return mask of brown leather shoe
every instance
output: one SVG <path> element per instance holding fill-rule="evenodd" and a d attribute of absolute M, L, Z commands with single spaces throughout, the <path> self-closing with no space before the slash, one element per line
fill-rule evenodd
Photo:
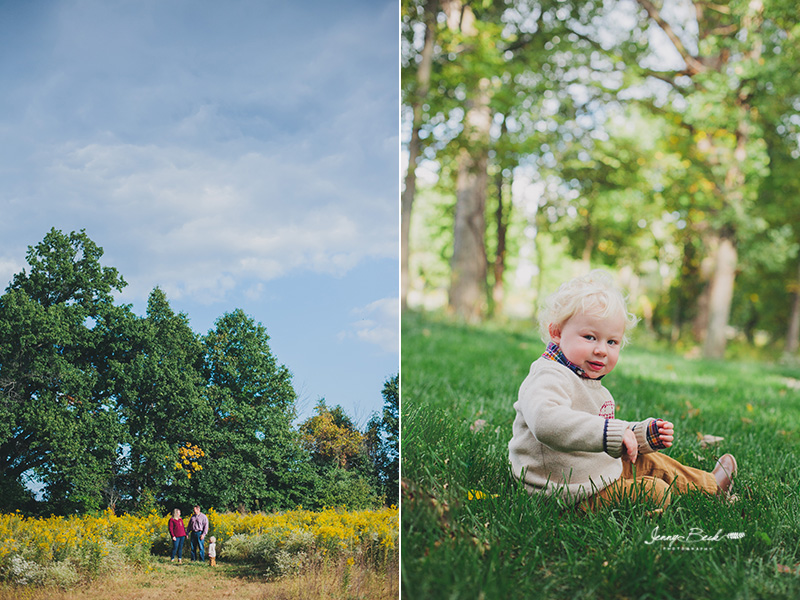
<path fill-rule="evenodd" d="M 712 472 L 718 485 L 720 494 L 729 495 L 732 487 L 733 477 L 737 471 L 737 464 L 735 458 L 730 454 L 723 454 L 718 460 Z"/>

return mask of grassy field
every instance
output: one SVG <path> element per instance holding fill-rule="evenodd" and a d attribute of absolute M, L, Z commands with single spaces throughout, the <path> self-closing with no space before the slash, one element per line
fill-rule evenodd
<path fill-rule="evenodd" d="M 215 599 L 227 598 L 239 600 L 397 600 L 399 587 L 396 561 L 387 568 L 387 573 L 381 576 L 372 569 L 356 562 L 349 564 L 346 559 L 316 566 L 297 576 L 266 582 L 260 570 L 243 565 L 230 564 L 220 561 L 215 568 L 185 561 L 183 565 L 172 564 L 165 558 L 157 558 L 148 571 L 126 569 L 114 575 L 66 590 L 51 586 L 26 588 L 12 585 L 0 585 L 0 600 L 137 600 L 174 600 L 193 597 Z"/>
<path fill-rule="evenodd" d="M 507 450 L 518 387 L 544 347 L 534 327 L 524 331 L 489 327 L 473 328 L 411 313 L 404 315 L 402 337 L 402 521 L 401 594 L 403 598 L 472 598 L 505 600 L 517 598 L 690 598 L 800 598 L 800 461 L 798 439 L 800 428 L 800 370 L 765 364 L 694 360 L 630 345 L 623 350 L 617 369 L 603 381 L 617 400 L 617 417 L 632 421 L 655 415 L 675 422 L 676 442 L 666 453 L 691 466 L 711 471 L 717 456 L 730 451 L 738 460 L 740 472 L 734 487 L 741 499 L 732 505 L 698 494 L 681 496 L 660 515 L 647 506 L 627 504 L 586 515 L 545 497 L 532 497 L 509 480 Z M 723 437 L 719 444 L 704 447 L 699 443 L 703 434 Z M 688 543 L 666 541 L 655 536 L 684 536 Z"/>

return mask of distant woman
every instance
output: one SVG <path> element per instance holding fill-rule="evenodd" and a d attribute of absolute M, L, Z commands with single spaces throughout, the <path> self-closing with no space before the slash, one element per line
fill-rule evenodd
<path fill-rule="evenodd" d="M 179 564 L 182 564 L 182 552 L 186 536 L 186 532 L 183 520 L 181 518 L 181 511 L 177 508 L 173 510 L 172 516 L 169 520 L 168 527 L 169 532 L 172 538 L 173 544 L 171 557 L 171 561 L 173 563 L 177 554 Z"/>

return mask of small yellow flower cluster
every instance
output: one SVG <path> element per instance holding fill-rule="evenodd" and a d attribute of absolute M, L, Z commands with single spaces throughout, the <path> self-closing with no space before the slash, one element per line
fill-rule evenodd
<path fill-rule="evenodd" d="M 198 446 L 187 442 L 185 446 L 181 446 L 178 451 L 178 461 L 175 462 L 174 469 L 185 472 L 187 478 L 191 479 L 192 475 L 202 470 L 202 465 L 197 461 L 205 456 L 205 452 Z"/>

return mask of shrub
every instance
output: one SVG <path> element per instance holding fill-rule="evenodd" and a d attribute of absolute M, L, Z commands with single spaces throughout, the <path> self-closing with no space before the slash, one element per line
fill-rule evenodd
<path fill-rule="evenodd" d="M 12 556 L 4 573 L 5 577 L 16 585 L 22 585 L 37 584 L 42 582 L 44 571 L 42 567 L 34 561 L 27 560 L 20 556 Z"/>
<path fill-rule="evenodd" d="M 286 533 L 276 528 L 265 533 L 253 536 L 242 534 L 237 534 L 228 539 L 220 553 L 227 560 L 242 562 L 256 563 L 264 568 L 266 577 L 278 578 L 299 573 L 307 563 L 309 556 L 313 553 L 315 539 L 313 533 L 306 531 L 296 530 Z"/>
<path fill-rule="evenodd" d="M 46 569 L 43 578 L 44 585 L 51 585 L 65 589 L 72 587 L 78 583 L 81 578 L 75 566 L 70 561 L 60 561 L 52 564 Z"/>

